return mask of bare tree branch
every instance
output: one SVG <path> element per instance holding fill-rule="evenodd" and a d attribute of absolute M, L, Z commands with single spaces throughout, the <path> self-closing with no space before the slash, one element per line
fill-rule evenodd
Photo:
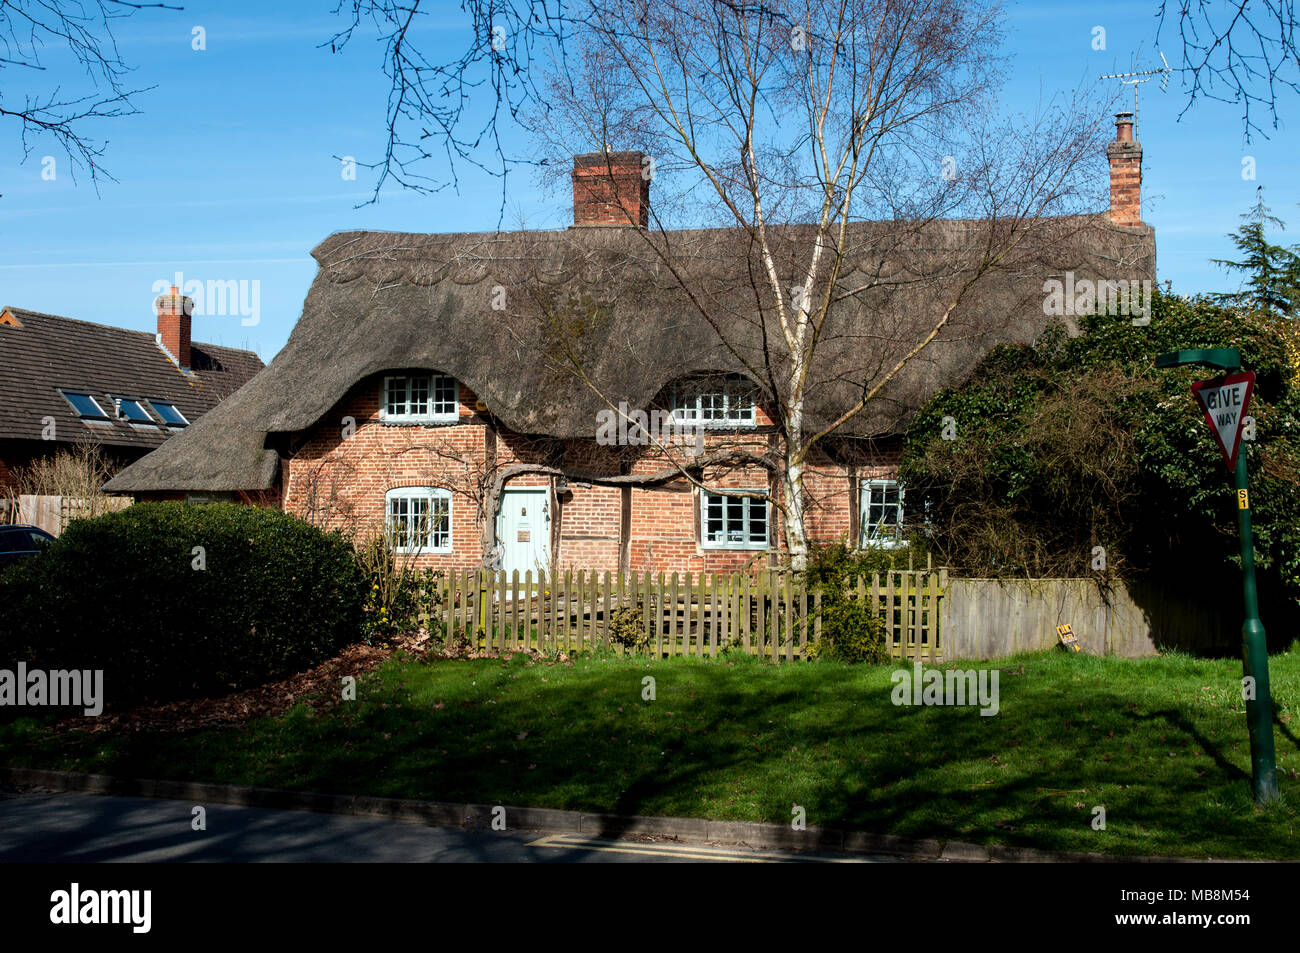
<path fill-rule="evenodd" d="M 1275 131 L 1279 126 L 1278 97 L 1287 91 L 1300 94 L 1300 50 L 1297 46 L 1297 24 L 1294 0 L 1181 0 L 1176 4 L 1161 0 L 1158 10 L 1157 43 L 1164 29 L 1176 27 L 1182 50 L 1181 74 L 1190 94 L 1179 118 L 1194 106 L 1198 97 L 1241 105 L 1245 137 L 1248 142 L 1253 132 L 1269 137 L 1251 113 L 1264 109 Z"/>
<path fill-rule="evenodd" d="M 0 118 L 18 122 L 24 162 L 42 138 L 50 137 L 71 161 L 74 180 L 77 168 L 86 170 L 97 190 L 100 179 L 112 179 L 102 161 L 107 143 L 88 132 L 96 120 L 138 114 L 132 98 L 154 87 L 130 89 L 124 84 L 131 69 L 121 58 L 114 32 L 115 23 L 143 9 L 180 10 L 184 8 L 163 3 L 142 3 L 125 0 L 0 0 Z M 51 89 L 39 89 L 40 76 L 52 51 L 54 56 L 69 55 L 85 74 L 90 91 L 65 92 L 62 83 Z"/>

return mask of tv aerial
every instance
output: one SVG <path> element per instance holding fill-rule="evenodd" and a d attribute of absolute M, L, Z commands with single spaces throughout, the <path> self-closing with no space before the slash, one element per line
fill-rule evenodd
<path fill-rule="evenodd" d="M 1133 71 L 1116 74 L 1107 74 L 1099 77 L 1103 79 L 1111 78 L 1119 80 L 1122 84 L 1132 86 L 1134 102 L 1133 110 L 1134 120 L 1134 139 L 1138 138 L 1138 94 L 1140 85 L 1152 80 L 1157 76 L 1161 76 L 1161 92 L 1166 91 L 1169 77 L 1173 71 L 1163 53 L 1159 53 L 1163 66 L 1159 69 L 1143 71 Z"/>

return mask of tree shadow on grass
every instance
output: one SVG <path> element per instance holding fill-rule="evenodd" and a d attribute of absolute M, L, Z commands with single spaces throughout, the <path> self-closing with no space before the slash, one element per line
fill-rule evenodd
<path fill-rule="evenodd" d="M 1078 849 L 1125 849 L 1126 831 L 1139 830 L 1172 850 L 1195 834 L 1193 800 L 1217 796 L 1246 777 L 1202 728 L 1177 710 L 1135 712 L 1105 683 L 1075 685 L 1065 693 L 1056 681 L 1004 680 L 1001 715 L 984 718 L 972 707 L 895 707 L 884 670 L 825 666 L 777 671 L 772 667 L 710 663 L 570 668 L 545 687 L 506 666 L 475 669 L 480 693 L 419 706 L 400 681 L 362 692 L 363 701 L 322 716 L 303 713 L 228 731 L 164 739 L 154 735 L 115 739 L 110 771 L 142 777 L 237 781 L 301 790 L 583 810 L 604 815 L 665 815 L 789 823 L 794 803 L 806 807 L 809 826 Z M 1122 806 L 1126 826 L 1097 837 L 1090 827 L 1092 805 L 1103 788 Z M 1163 760 L 1165 749 L 1194 746 L 1209 757 L 1218 770 L 1197 773 L 1191 759 Z M 1266 830 L 1217 832 L 1243 854 L 1258 847 Z M 648 670 L 658 679 L 658 700 L 641 700 L 641 679 Z M 616 834 L 621 826 L 611 818 L 601 833 Z M 1153 743 L 1162 724 L 1171 738 Z"/>

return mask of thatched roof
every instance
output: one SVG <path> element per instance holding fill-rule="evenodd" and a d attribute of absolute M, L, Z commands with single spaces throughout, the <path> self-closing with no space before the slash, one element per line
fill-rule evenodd
<path fill-rule="evenodd" d="M 112 491 L 261 489 L 275 483 L 275 454 L 265 448 L 268 433 L 301 431 L 320 421 L 357 381 L 383 370 L 422 368 L 451 374 L 468 386 L 505 426 L 525 434 L 591 439 L 605 401 L 644 408 L 678 377 L 696 372 L 750 373 L 762 387 L 769 366 L 780 380 L 786 351 L 774 312 L 762 269 L 744 231 L 713 229 L 654 234 L 631 228 L 585 227 L 552 232 L 428 235 L 369 232 L 335 233 L 313 251 L 320 268 L 288 343 L 266 370 L 200 422 L 123 472 L 107 486 Z M 962 287 L 988 238 L 989 223 L 948 221 L 913 229 L 904 224 L 861 223 L 851 229 L 837 303 L 825 328 L 809 381 L 808 416 L 813 427 L 834 419 L 930 331 Z M 963 297 L 940 333 L 843 432 L 876 437 L 901 433 L 920 406 L 939 389 L 960 383 L 995 343 L 1033 341 L 1050 322 L 1043 309 L 1043 281 L 1072 270 L 1077 278 L 1155 279 L 1155 243 L 1151 228 L 1118 228 L 1100 216 L 1042 220 L 1019 233 L 1010 252 Z M 798 284 L 813 232 L 802 225 L 773 229 L 780 283 L 786 294 Z"/>

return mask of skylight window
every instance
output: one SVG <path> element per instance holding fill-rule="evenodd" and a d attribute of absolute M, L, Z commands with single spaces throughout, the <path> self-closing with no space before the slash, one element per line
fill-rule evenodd
<path fill-rule="evenodd" d="M 64 397 L 83 420 L 91 420 L 104 421 L 108 420 L 108 416 L 91 395 L 83 392 L 61 392 Z"/>
<path fill-rule="evenodd" d="M 113 396 L 117 418 L 133 424 L 154 424 L 153 420 L 145 410 L 140 401 L 130 398 Z"/>
<path fill-rule="evenodd" d="M 170 427 L 181 428 L 187 426 L 189 422 L 174 404 L 167 402 L 155 400 L 151 400 L 150 404 L 161 419 Z"/>

